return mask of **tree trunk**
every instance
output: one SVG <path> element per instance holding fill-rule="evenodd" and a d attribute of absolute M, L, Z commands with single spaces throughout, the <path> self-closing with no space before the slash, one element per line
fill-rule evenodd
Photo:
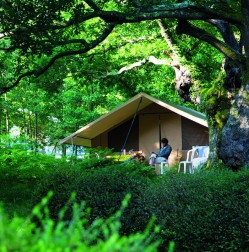
<path fill-rule="evenodd" d="M 210 132 L 209 145 L 210 149 L 209 156 L 209 164 L 211 168 L 215 163 L 217 163 L 219 159 L 218 155 L 219 141 L 219 132 L 217 128 L 212 126 L 209 126 L 209 134 Z"/>
<path fill-rule="evenodd" d="M 231 167 L 236 170 L 245 166 L 249 166 L 249 68 L 247 67 L 243 74 L 242 85 L 238 93 L 235 97 L 235 101 L 230 110 L 229 117 L 222 131 L 220 140 L 219 152 L 219 156 L 227 166 Z M 249 66 L 249 59 L 246 65 Z"/>
<path fill-rule="evenodd" d="M 24 107 L 22 110 L 23 114 L 23 128 L 24 136 L 27 137 L 28 135 L 28 129 L 26 115 Z"/>
<path fill-rule="evenodd" d="M 2 116 L 4 113 L 3 104 L 3 102 L 0 96 L 0 102 L 1 106 L 0 111 L 0 135 L 4 134 L 3 133 L 3 129 L 2 122 L 3 121 Z"/>
<path fill-rule="evenodd" d="M 28 114 L 28 134 L 32 140 L 34 138 L 33 134 L 32 125 L 32 116 L 30 112 Z"/>
<path fill-rule="evenodd" d="M 5 114 L 6 128 L 6 133 L 9 133 L 9 115 L 8 111 L 7 98 L 7 94 L 5 93 L 4 95 L 6 107 Z"/>

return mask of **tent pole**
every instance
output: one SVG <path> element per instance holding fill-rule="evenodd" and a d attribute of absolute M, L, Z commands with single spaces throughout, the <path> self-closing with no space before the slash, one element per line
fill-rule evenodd
<path fill-rule="evenodd" d="M 159 113 L 159 150 L 160 150 L 162 146 L 161 145 L 161 118 Z"/>
<path fill-rule="evenodd" d="M 52 153 L 55 152 L 56 154 L 56 150 L 58 142 L 57 141 L 52 151 Z"/>
<path fill-rule="evenodd" d="M 36 112 L 35 113 L 35 155 L 38 151 L 38 116 Z"/>
<path fill-rule="evenodd" d="M 72 158 L 74 154 L 74 149 L 73 136 L 71 139 L 72 151 L 72 156 L 71 154 Z"/>
<path fill-rule="evenodd" d="M 130 134 L 132 128 L 136 117 L 138 112 L 139 107 L 142 101 L 142 96 L 139 101 L 138 105 L 136 109 L 136 111 L 133 117 L 133 119 L 130 126 L 128 133 L 127 133 L 125 141 L 121 149 L 122 150 L 124 150 L 125 147 Z M 119 161 L 121 156 L 121 151 L 119 157 L 118 161 Z"/>

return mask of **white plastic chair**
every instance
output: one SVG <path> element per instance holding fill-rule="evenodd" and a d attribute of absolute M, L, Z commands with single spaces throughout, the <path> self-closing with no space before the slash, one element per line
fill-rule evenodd
<path fill-rule="evenodd" d="M 187 153 L 187 159 L 184 161 L 180 161 L 179 163 L 178 170 L 178 174 L 180 171 L 183 164 L 183 172 L 186 173 L 187 173 L 187 170 L 191 175 L 192 171 L 192 161 L 194 157 L 196 150 L 197 149 L 192 148 L 194 149 L 189 150 Z"/>
<path fill-rule="evenodd" d="M 209 147 L 207 146 L 193 146 L 192 149 L 187 152 L 187 158 L 185 161 L 181 161 L 179 164 L 178 169 L 178 174 L 181 170 L 181 169 L 183 165 L 183 172 L 185 173 L 190 172 L 188 173 L 193 174 L 195 169 L 200 165 L 206 162 L 208 157 L 209 151 Z"/>
<path fill-rule="evenodd" d="M 192 163 L 192 171 L 194 174 L 194 172 L 197 168 L 201 166 L 207 161 L 209 154 L 209 147 L 207 146 L 201 146 L 197 148 L 198 156 L 197 158 L 193 158 Z"/>
<path fill-rule="evenodd" d="M 168 170 L 169 168 L 169 164 L 167 160 L 160 163 L 160 174 L 163 174 L 164 173 L 164 169 L 167 165 Z"/>
<path fill-rule="evenodd" d="M 158 175 L 163 175 L 166 167 L 169 169 L 169 165 L 168 160 L 165 159 L 165 160 L 155 164 L 155 170 L 158 166 L 159 165 L 160 165 L 160 169 Z"/>

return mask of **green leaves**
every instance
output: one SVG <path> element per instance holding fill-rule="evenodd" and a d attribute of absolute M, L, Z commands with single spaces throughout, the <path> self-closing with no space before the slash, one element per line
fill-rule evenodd
<path fill-rule="evenodd" d="M 63 251 L 69 250 L 80 251 L 137 251 L 141 250 L 147 252 L 157 251 L 159 241 L 152 241 L 154 231 L 152 221 L 144 232 L 136 233 L 125 236 L 120 235 L 120 219 L 124 209 L 124 205 L 127 205 L 129 197 L 124 198 L 122 208 L 113 215 L 105 219 L 99 218 L 90 224 L 88 219 L 89 211 L 85 206 L 84 202 L 78 204 L 73 202 L 73 196 L 70 204 L 62 209 L 60 213 L 62 217 L 57 223 L 49 217 L 48 203 L 52 195 L 51 191 L 42 201 L 41 203 L 34 207 L 31 217 L 21 218 L 16 216 L 11 219 L 5 214 L 1 207 L 0 212 L 1 216 L 0 223 L 0 251 L 16 251 L 20 250 L 25 251 Z M 73 209 L 72 219 L 69 222 L 64 220 L 64 210 L 69 207 Z M 39 222 L 40 227 L 31 221 Z"/>

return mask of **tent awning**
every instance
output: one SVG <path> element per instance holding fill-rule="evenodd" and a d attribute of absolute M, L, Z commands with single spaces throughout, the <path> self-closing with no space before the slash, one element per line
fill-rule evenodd
<path fill-rule="evenodd" d="M 201 113 L 185 107 L 167 102 L 164 102 L 154 98 L 144 93 L 140 93 L 126 102 L 94 121 L 65 138 L 59 141 L 59 145 L 64 143 L 84 146 L 91 147 L 91 140 L 102 133 L 116 126 L 132 117 L 135 113 L 139 105 L 138 112 L 153 103 L 155 103 L 171 111 L 189 119 L 195 122 L 204 126 L 208 127 L 206 117 L 205 115 Z"/>

